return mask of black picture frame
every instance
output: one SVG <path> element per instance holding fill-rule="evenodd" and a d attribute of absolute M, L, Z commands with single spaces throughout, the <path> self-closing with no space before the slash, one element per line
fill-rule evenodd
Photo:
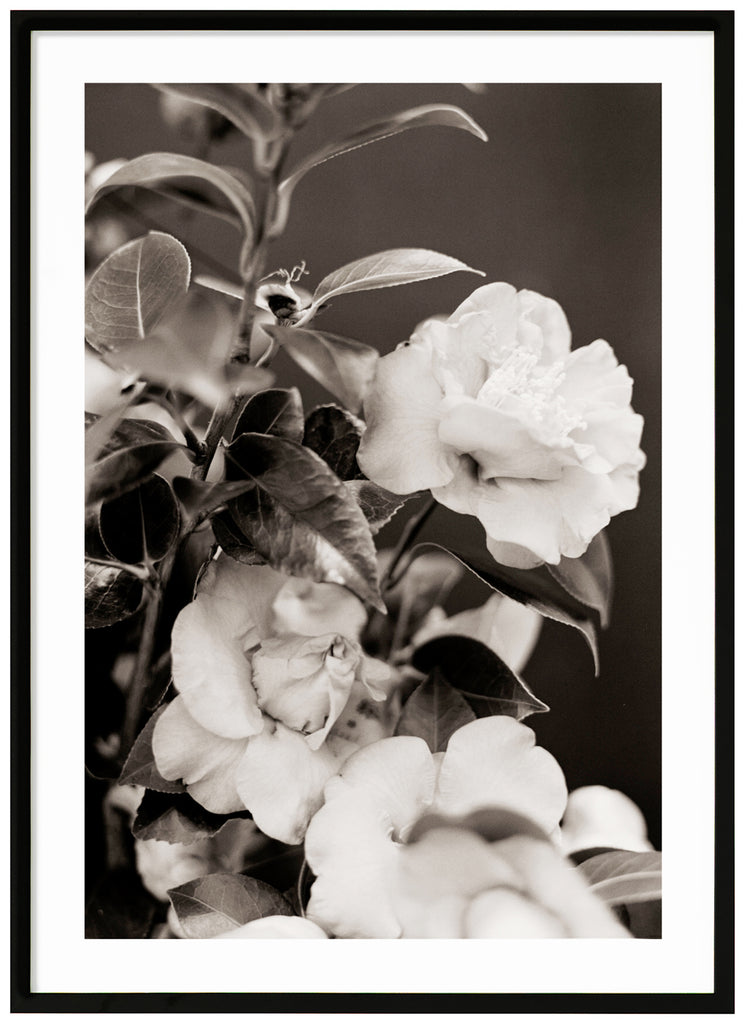
<path fill-rule="evenodd" d="M 593 1012 L 733 1013 L 734 1004 L 734 810 L 733 787 L 734 733 L 734 572 L 731 555 L 734 545 L 733 423 L 734 419 L 734 17 L 733 11 L 675 12 L 403 12 L 267 11 L 255 12 L 11 11 L 12 148 L 11 207 L 12 262 L 12 327 L 10 384 L 12 436 L 11 451 L 12 520 L 11 525 L 11 724 L 12 728 L 11 849 L 11 1012 L 158 1012 L 284 1012 L 587 1013 Z M 711 32 L 715 47 L 716 415 L 716 578 L 717 610 L 716 655 L 716 788 L 715 985 L 712 993 L 493 993 L 73 993 L 31 992 L 30 983 L 34 938 L 30 926 L 31 783 L 28 754 L 32 743 L 30 687 L 32 642 L 40 640 L 31 636 L 31 516 L 30 367 L 31 297 L 30 125 L 31 39 L 34 32 L 199 30 L 203 29 L 400 31 L 413 28 L 443 31 L 558 31 Z"/>

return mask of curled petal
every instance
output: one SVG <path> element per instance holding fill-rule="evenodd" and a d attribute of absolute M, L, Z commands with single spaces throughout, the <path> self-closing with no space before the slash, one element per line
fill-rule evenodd
<path fill-rule="evenodd" d="M 561 826 L 561 842 L 567 853 L 599 847 L 608 847 L 640 852 L 654 849 L 647 838 L 646 824 L 642 812 L 632 800 L 620 791 L 601 786 L 585 786 L 570 792 Z"/>
<path fill-rule="evenodd" d="M 328 746 L 324 745 L 317 750 L 311 750 L 305 737 L 277 722 L 272 732 L 268 721 L 263 734 L 250 739 L 235 770 L 235 785 L 241 799 L 252 815 L 258 827 L 267 835 L 289 845 L 299 844 L 303 839 L 309 820 L 322 804 L 324 784 L 338 771 L 339 762 Z"/>
<path fill-rule="evenodd" d="M 244 803 L 237 791 L 234 780 L 236 769 L 247 749 L 247 740 L 222 738 L 208 731 L 192 718 L 182 697 L 177 696 L 167 707 L 156 723 L 152 739 L 153 754 L 158 770 L 163 777 L 170 780 L 182 779 L 193 799 L 213 813 L 224 814 L 246 809 Z"/>
<path fill-rule="evenodd" d="M 535 735 L 531 729 L 506 716 L 492 716 L 472 722 L 456 731 L 451 738 L 440 768 L 433 810 L 452 816 L 464 815 L 481 807 L 500 806 L 513 810 L 533 820 L 549 834 L 558 826 L 566 805 L 567 793 L 563 772 L 549 751 L 535 745 Z"/>
<path fill-rule="evenodd" d="M 252 682 L 251 664 L 244 650 L 244 638 L 230 618 L 235 618 L 235 605 L 226 599 L 198 596 L 196 600 L 182 609 L 175 622 L 172 634 L 172 667 L 174 683 L 194 719 L 217 736 L 235 739 L 257 734 L 262 729 L 262 719 Z"/>
<path fill-rule="evenodd" d="M 496 888 L 481 893 L 469 904 L 463 922 L 466 938 L 567 938 L 567 930 L 559 918 L 523 893 L 511 888 Z"/>

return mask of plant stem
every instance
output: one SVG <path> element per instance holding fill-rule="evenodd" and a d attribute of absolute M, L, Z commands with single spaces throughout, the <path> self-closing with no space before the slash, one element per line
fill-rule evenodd
<path fill-rule="evenodd" d="M 382 594 L 396 586 L 405 569 L 395 576 L 395 571 L 404 555 L 418 535 L 425 523 L 437 506 L 436 500 L 431 496 L 418 513 L 410 518 L 402 532 L 394 551 L 388 567 L 382 578 L 380 586 Z"/>

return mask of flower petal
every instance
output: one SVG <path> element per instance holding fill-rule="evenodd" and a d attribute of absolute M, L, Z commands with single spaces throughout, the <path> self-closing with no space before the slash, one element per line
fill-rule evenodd
<path fill-rule="evenodd" d="M 510 888 L 497 888 L 482 892 L 471 901 L 464 916 L 465 937 L 470 938 L 504 938 L 508 939 L 533 938 L 568 938 L 568 932 L 558 917 L 522 893 Z"/>
<path fill-rule="evenodd" d="M 571 343 L 571 333 L 565 313 L 559 303 L 530 290 L 522 289 L 517 296 L 520 309 L 520 319 L 538 327 L 542 338 L 542 363 L 551 363 L 563 358 L 569 354 Z"/>
<path fill-rule="evenodd" d="M 391 491 L 400 494 L 443 485 L 451 480 L 457 457 L 447 452 L 437 433 L 442 392 L 431 372 L 431 354 L 423 345 L 410 345 L 398 349 L 378 361 L 375 379 L 364 405 L 367 428 L 362 438 L 357 457 L 360 468 L 373 481 Z"/>
<path fill-rule="evenodd" d="M 330 583 L 319 583 L 306 579 L 289 577 L 277 594 L 272 605 L 272 628 L 275 635 L 292 634 L 307 636 L 318 636 L 330 633 L 340 633 L 350 639 L 357 640 L 367 621 L 367 612 L 362 602 L 354 595 L 338 584 Z"/>
<path fill-rule="evenodd" d="M 572 866 L 548 843 L 525 836 L 517 836 L 502 841 L 494 849 L 520 873 L 525 887 L 535 901 L 554 914 L 564 923 L 570 938 L 631 938 L 630 933 L 622 926 L 613 913 L 601 900 L 591 893 L 580 873 Z"/>
<path fill-rule="evenodd" d="M 235 739 L 257 734 L 262 729 L 262 719 L 252 682 L 251 664 L 244 650 L 244 640 L 235 623 L 235 609 L 241 606 L 229 600 L 200 595 L 179 613 L 172 631 L 172 669 L 174 683 L 193 718 L 216 735 Z"/>
<path fill-rule="evenodd" d="M 646 824 L 642 812 L 630 798 L 621 792 L 604 786 L 597 785 L 578 788 L 570 793 L 561 827 L 561 842 L 564 849 L 568 852 L 590 849 L 594 847 L 608 847 L 634 851 L 648 851 L 653 849 L 647 837 Z"/>
<path fill-rule="evenodd" d="M 306 860 L 316 876 L 305 914 L 331 934 L 344 938 L 397 938 L 402 930 L 392 907 L 389 890 L 400 856 L 400 849 L 390 838 L 391 825 L 388 816 L 368 794 L 357 791 L 339 780 L 333 780 L 327 788 L 327 802 L 313 818 L 308 828 L 305 840 Z"/>
<path fill-rule="evenodd" d="M 532 819 L 549 834 L 558 824 L 566 806 L 567 792 L 563 772 L 549 751 L 535 745 L 535 735 L 531 729 L 506 716 L 492 716 L 472 722 L 456 731 L 450 739 L 440 770 L 433 810 L 453 816 L 464 815 L 481 807 L 500 806 L 513 810 Z"/>
<path fill-rule="evenodd" d="M 246 740 L 222 738 L 204 728 L 192 718 L 182 697 L 177 696 L 157 720 L 152 739 L 153 754 L 158 770 L 163 777 L 170 780 L 182 779 L 193 799 L 213 813 L 226 814 L 246 808 L 236 789 L 235 780 L 236 769 L 246 750 Z"/>
<path fill-rule="evenodd" d="M 341 780 L 357 794 L 366 794 L 388 817 L 396 839 L 405 839 L 407 832 L 421 814 L 430 804 L 434 796 L 435 768 L 430 750 L 424 740 L 411 736 L 400 736 L 384 739 L 363 748 L 349 758 L 341 770 Z"/>
<path fill-rule="evenodd" d="M 317 925 L 308 919 L 293 916 L 274 915 L 267 917 L 253 920 L 242 926 L 212 937 L 216 939 L 327 939 L 328 935 Z"/>
<path fill-rule="evenodd" d="M 303 839 L 309 820 L 321 805 L 324 784 L 338 771 L 339 763 L 327 744 L 315 751 L 311 750 L 304 736 L 277 722 L 271 732 L 269 719 L 263 733 L 250 739 L 235 772 L 235 784 L 242 801 L 251 813 L 258 827 L 267 835 L 289 845 L 299 844 Z"/>

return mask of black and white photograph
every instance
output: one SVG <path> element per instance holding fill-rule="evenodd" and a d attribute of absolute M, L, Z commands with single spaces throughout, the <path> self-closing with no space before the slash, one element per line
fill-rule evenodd
<path fill-rule="evenodd" d="M 35 500 L 59 515 L 53 576 L 43 529 L 38 539 L 38 613 L 57 633 L 33 632 L 36 695 L 50 692 L 51 671 L 71 685 L 69 704 L 32 697 L 36 848 L 31 885 L 41 991 L 66 991 L 52 962 L 66 928 L 97 992 L 376 992 L 563 993 L 685 991 L 684 962 L 699 993 L 712 931 L 714 700 L 713 655 L 713 268 L 707 134 L 690 158 L 690 237 L 700 263 L 699 292 L 671 270 L 686 260 L 668 174 L 674 90 L 686 65 L 707 110 L 709 57 L 685 56 L 657 75 L 642 42 L 639 64 L 577 64 L 577 75 L 537 71 L 551 36 L 516 32 L 514 62 L 486 75 L 489 33 L 474 33 L 473 82 L 467 82 L 466 34 L 453 31 L 453 69 L 432 72 L 447 36 L 438 37 L 418 79 L 399 62 L 406 32 L 347 34 L 359 61 L 357 82 L 232 82 L 239 67 L 280 77 L 355 78 L 342 33 L 313 55 L 313 33 L 287 32 L 287 59 L 258 51 L 261 33 L 246 32 L 245 66 L 236 63 L 244 33 L 205 34 L 203 67 L 186 32 L 157 62 L 154 33 L 141 32 L 141 61 L 122 71 L 139 37 L 105 30 L 85 72 L 68 63 L 74 114 L 54 196 L 73 232 L 69 249 L 37 247 L 39 352 L 71 343 L 70 374 L 58 381 L 63 422 L 80 423 L 79 477 L 46 460 Z M 464 973 L 449 979 L 405 967 L 422 943 L 361 946 L 386 966 L 367 983 L 357 965 L 337 990 L 338 973 L 355 957 L 353 940 L 505 940 L 501 945 L 440 943 Z M 41 61 L 32 161 L 48 175 L 55 148 L 53 63 Z M 65 825 L 75 885 L 48 901 L 55 879 L 47 838 Z M 46 450 L 55 364 L 41 360 L 35 402 Z M 670 294 L 686 286 L 689 323 L 672 360 Z M 699 932 L 676 977 L 660 965 L 694 918 Z M 231 984 L 229 966 L 244 957 L 268 973 Z M 41 235 L 55 218 L 43 177 L 36 208 Z M 63 277 L 79 284 L 58 306 L 43 297 Z M 275 945 L 270 939 L 338 940 L 330 947 Z M 578 944 L 538 941 L 581 939 L 592 955 L 583 977 Z M 190 940 L 255 940 L 240 950 Z M 374 53 L 392 64 L 371 80 Z M 707 120 L 687 98 L 693 129 Z M 688 506 L 691 466 L 700 480 Z M 193 966 L 210 961 L 216 981 Z"/>

